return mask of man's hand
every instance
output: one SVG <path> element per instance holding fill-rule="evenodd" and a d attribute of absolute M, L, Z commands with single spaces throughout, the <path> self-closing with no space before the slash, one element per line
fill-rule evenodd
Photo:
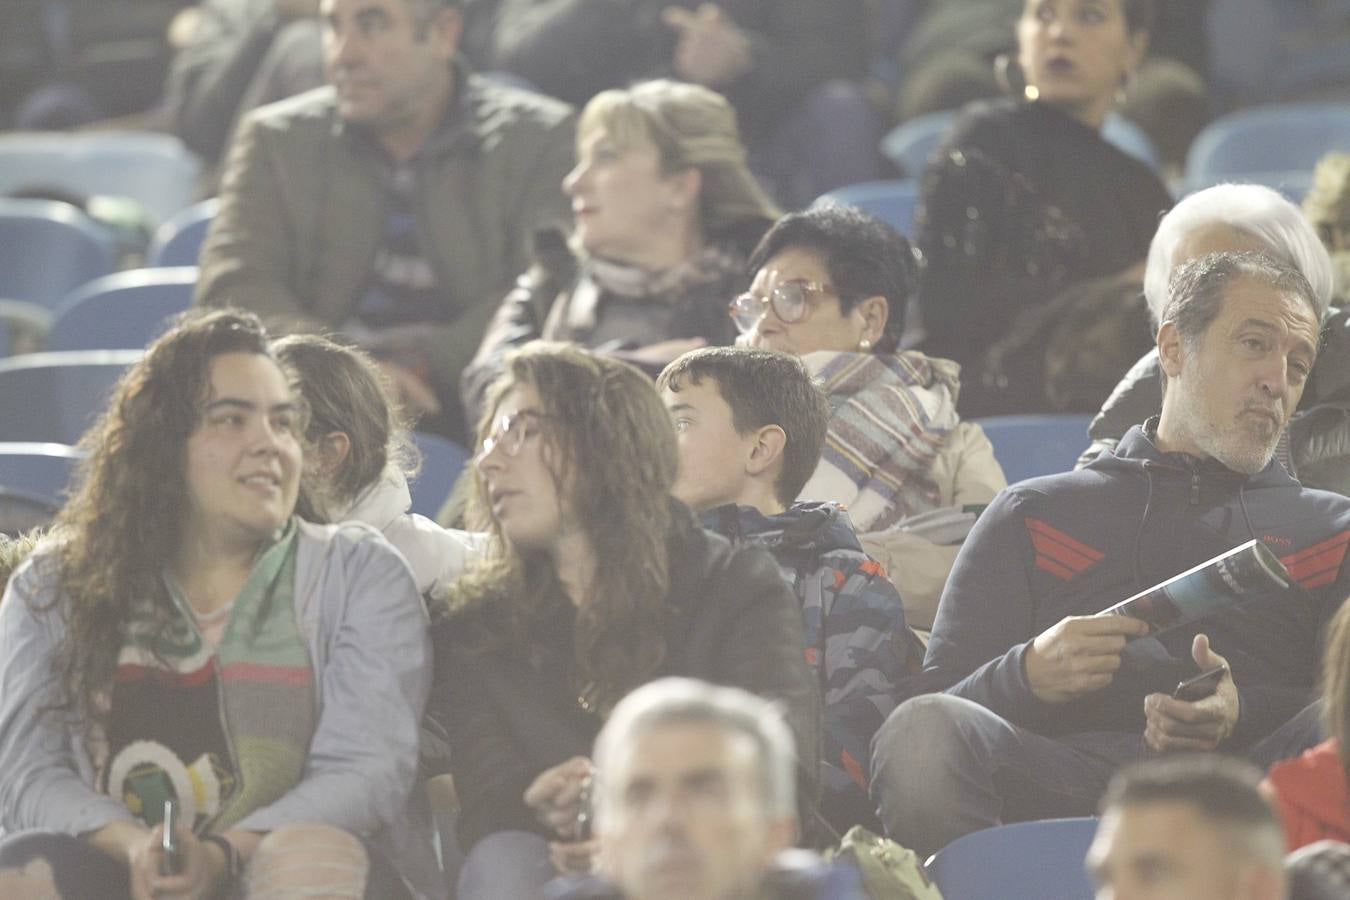
<path fill-rule="evenodd" d="M 441 412 L 441 404 L 433 389 L 411 370 L 398 364 L 385 360 L 377 360 L 377 364 L 385 377 L 397 391 L 399 401 L 405 411 L 414 418 L 419 418 L 424 415 L 435 414 Z"/>
<path fill-rule="evenodd" d="M 527 789 L 523 801 L 535 812 L 537 819 L 566 841 L 578 840 L 578 819 L 587 798 L 593 767 L 588 758 L 577 756 L 540 774 Z"/>
<path fill-rule="evenodd" d="M 1232 733 L 1238 723 L 1240 712 L 1239 696 L 1230 671 L 1224 674 L 1214 694 L 1195 702 L 1179 700 L 1162 693 L 1149 694 L 1145 699 L 1146 725 L 1144 735 L 1147 746 L 1156 751 L 1190 750 L 1195 751 L 1212 751 Z M 1210 649 L 1207 635 L 1199 634 L 1194 638 L 1192 650 L 1193 660 L 1204 670 L 1227 665 L 1226 660 Z"/>
<path fill-rule="evenodd" d="M 1126 616 L 1107 615 L 1103 616 L 1067 617 L 1035 638 L 1024 656 L 1026 676 L 1034 696 L 1046 703 L 1064 703 L 1109 686 L 1121 664 L 1121 652 L 1130 638 L 1146 636 L 1150 630 L 1146 622 Z"/>
<path fill-rule="evenodd" d="M 673 67 L 677 75 L 684 80 L 711 87 L 717 87 L 729 83 L 750 69 L 752 62 L 749 39 L 719 5 L 704 2 L 695 10 L 672 6 L 662 10 L 662 21 L 679 33 L 673 59 Z"/>
<path fill-rule="evenodd" d="M 588 874 L 593 871 L 599 850 L 599 840 L 590 840 L 571 842 L 549 842 L 549 858 L 558 874 Z"/>
<path fill-rule="evenodd" d="M 198 840 L 186 823 L 179 823 L 175 833 L 183 862 L 181 871 L 174 875 L 160 875 L 160 867 L 163 856 L 162 844 L 163 826 L 158 826 L 149 832 L 145 840 L 131 850 L 129 862 L 131 879 L 132 895 L 136 900 L 163 900 L 167 898 L 181 898 L 185 900 L 204 900 L 213 896 L 225 875 L 226 860 L 218 847 Z"/>

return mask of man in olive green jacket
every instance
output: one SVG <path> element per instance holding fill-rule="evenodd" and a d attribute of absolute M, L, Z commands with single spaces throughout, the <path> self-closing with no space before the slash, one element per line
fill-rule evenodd
<path fill-rule="evenodd" d="M 221 192 L 221 206 L 203 245 L 196 303 L 209 306 L 236 305 L 251 309 L 285 330 L 343 330 L 375 354 L 413 412 L 434 414 L 452 431 L 464 427 L 456 396 L 459 372 L 472 356 L 493 312 L 517 275 L 527 268 L 527 240 L 535 229 L 570 221 L 560 182 L 573 163 L 574 119 L 570 107 L 538 95 L 497 85 L 472 73 L 455 58 L 461 29 L 460 0 L 323 0 L 324 62 L 329 85 L 256 110 L 246 119 L 229 154 Z"/>

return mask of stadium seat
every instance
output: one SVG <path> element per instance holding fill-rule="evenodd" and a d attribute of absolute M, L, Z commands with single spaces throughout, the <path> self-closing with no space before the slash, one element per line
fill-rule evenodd
<path fill-rule="evenodd" d="M 72 290 L 90 280 L 113 272 L 115 267 L 112 245 L 94 223 L 79 210 L 67 203 L 43 200 L 0 198 L 0 299 L 25 303 L 49 311 Z M 4 161 L 0 158 L 0 171 L 4 170 Z"/>
<path fill-rule="evenodd" d="M 1097 819 L 1088 817 L 1023 822 L 993 827 L 958 838 L 931 857 L 925 868 L 946 900 L 1092 900 L 1095 891 L 1085 869 L 1085 857 L 1096 830 Z"/>
<path fill-rule="evenodd" d="M 931 157 L 942 142 L 956 115 L 956 111 L 941 111 L 916 117 L 900 124 L 882 139 L 881 148 L 884 155 L 899 166 L 905 174 L 915 178 L 921 176 Z M 1160 161 L 1157 151 L 1148 135 L 1132 121 L 1116 114 L 1109 114 L 1104 124 L 1101 137 L 1122 151 L 1144 162 L 1154 169 L 1158 169 Z"/>
<path fill-rule="evenodd" d="M 981 418 L 974 421 L 982 427 L 991 443 L 1009 484 L 1029 478 L 1072 470 L 1079 455 L 1090 443 L 1087 432 L 1092 416 L 1088 414 L 1016 415 Z"/>
<path fill-rule="evenodd" d="M 411 512 L 434 519 L 453 489 L 460 473 L 469 459 L 468 451 L 446 438 L 414 431 L 413 439 L 422 457 L 422 463 L 419 473 L 409 482 L 412 497 Z"/>
<path fill-rule="evenodd" d="M 85 132 L 15 132 L 0 134 L 0 193 L 10 193 L 22 188 L 49 187 L 80 194 L 127 197 L 135 201 L 160 222 L 192 204 L 196 195 L 200 162 L 175 136 L 154 132 L 89 131 Z"/>
<path fill-rule="evenodd" d="M 64 492 L 69 484 L 74 467 L 83 456 L 82 451 L 67 445 L 54 443 L 0 442 L 0 488 L 43 501 L 59 507 L 64 498 Z"/>
<path fill-rule="evenodd" d="M 213 198 L 190 206 L 162 224 L 156 232 L 148 257 L 147 265 L 159 267 L 196 266 L 201 245 L 207 230 L 219 207 L 219 199 Z"/>
<path fill-rule="evenodd" d="M 125 368 L 141 358 L 142 350 L 100 350 L 36 353 L 0 360 L 0 441 L 44 442 L 74 444 L 102 409 L 112 388 Z"/>
<path fill-rule="evenodd" d="M 828 192 L 816 201 L 829 200 L 854 206 L 888 223 L 906 237 L 912 238 L 914 233 L 914 214 L 919 198 L 918 182 L 912 178 L 895 180 L 867 182 L 851 185 Z"/>
<path fill-rule="evenodd" d="M 1306 190 L 1308 176 L 1317 160 L 1329 151 L 1350 152 L 1350 103 L 1300 103 L 1255 107 L 1228 114 L 1208 124 L 1195 139 L 1187 154 L 1185 176 L 1188 189 L 1195 190 L 1224 181 L 1251 181 L 1275 187 L 1291 195 L 1299 196 Z"/>
<path fill-rule="evenodd" d="M 98 279 L 78 289 L 56 309 L 45 349 L 51 351 L 141 349 L 167 329 L 169 319 L 190 306 L 198 272 L 195 266 L 124 271 Z"/>

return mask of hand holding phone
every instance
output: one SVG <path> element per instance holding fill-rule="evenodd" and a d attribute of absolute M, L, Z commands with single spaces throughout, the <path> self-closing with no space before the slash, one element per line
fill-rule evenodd
<path fill-rule="evenodd" d="M 1216 690 L 1221 680 L 1228 673 L 1227 665 L 1220 665 L 1203 672 L 1178 684 L 1172 694 L 1173 698 L 1189 702 L 1196 702 L 1212 695 Z"/>
<path fill-rule="evenodd" d="M 177 812 L 175 800 L 170 799 L 165 801 L 162 824 L 163 829 L 161 846 L 162 852 L 159 875 L 164 876 L 179 875 L 182 871 L 184 861 L 182 851 L 178 844 L 175 834 L 177 823 Z"/>

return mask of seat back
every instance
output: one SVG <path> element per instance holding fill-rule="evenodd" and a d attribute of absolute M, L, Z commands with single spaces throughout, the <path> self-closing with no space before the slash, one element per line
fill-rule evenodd
<path fill-rule="evenodd" d="M 112 389 L 126 368 L 141 358 L 142 350 L 99 350 L 36 353 L 0 360 L 0 441 L 17 441 L 74 444 L 104 408 Z"/>
<path fill-rule="evenodd" d="M 411 512 L 434 519 L 449 496 L 461 472 L 469 459 L 468 452 L 454 442 L 439 436 L 414 431 L 413 439 L 422 457 L 422 465 L 417 475 L 409 483 L 411 494 Z"/>
<path fill-rule="evenodd" d="M 60 507 L 76 464 L 84 457 L 82 451 L 65 444 L 24 442 L 0 442 L 0 488 L 30 498 L 38 499 L 48 504 Z"/>
<path fill-rule="evenodd" d="M 1092 900 L 1095 890 L 1086 872 L 1084 860 L 1096 830 L 1097 818 L 1084 817 L 1014 823 L 982 830 L 957 839 L 931 857 L 925 867 L 946 900 Z"/>
<path fill-rule="evenodd" d="M 147 265 L 156 267 L 197 266 L 201 246 L 211 222 L 219 209 L 219 199 L 212 198 L 190 206 L 162 224 L 156 232 L 148 257 Z"/>
<path fill-rule="evenodd" d="M 918 182 L 913 179 L 898 179 L 893 180 L 866 182 L 839 188 L 822 195 L 817 202 L 828 200 L 857 207 L 889 224 L 908 238 L 912 238 L 914 231 L 914 213 L 919 200 Z"/>
<path fill-rule="evenodd" d="M 83 195 L 102 195 L 126 197 L 135 201 L 160 222 L 193 204 L 201 163 L 175 136 L 156 132 L 89 131 L 85 132 L 16 132 L 0 134 L 0 194 L 26 187 L 47 186 Z"/>
<path fill-rule="evenodd" d="M 71 291 L 90 280 L 114 272 L 115 262 L 111 242 L 92 220 L 70 204 L 47 200 L 0 198 L 0 299 L 29 303 L 50 310 Z M 5 162 L 0 158 L 0 172 Z"/>
<path fill-rule="evenodd" d="M 142 349 L 168 328 L 171 318 L 190 307 L 198 272 L 195 266 L 124 271 L 98 279 L 78 289 L 57 308 L 47 340 L 46 349 L 53 351 L 116 349 Z"/>
<path fill-rule="evenodd" d="M 1073 470 L 1078 457 L 1090 442 L 1087 432 L 1092 416 L 1088 414 L 1047 414 L 1043 415 L 1017 415 L 988 417 L 974 420 L 982 427 L 992 446 L 1009 484 L 1035 477 Z"/>
<path fill-rule="evenodd" d="M 1189 189 L 1194 190 L 1224 181 L 1255 181 L 1298 195 L 1307 188 L 1307 177 L 1320 157 L 1330 151 L 1350 151 L 1350 103 L 1300 103 L 1256 107 L 1231 113 L 1209 123 L 1194 140 L 1187 154 L 1185 178 Z"/>

